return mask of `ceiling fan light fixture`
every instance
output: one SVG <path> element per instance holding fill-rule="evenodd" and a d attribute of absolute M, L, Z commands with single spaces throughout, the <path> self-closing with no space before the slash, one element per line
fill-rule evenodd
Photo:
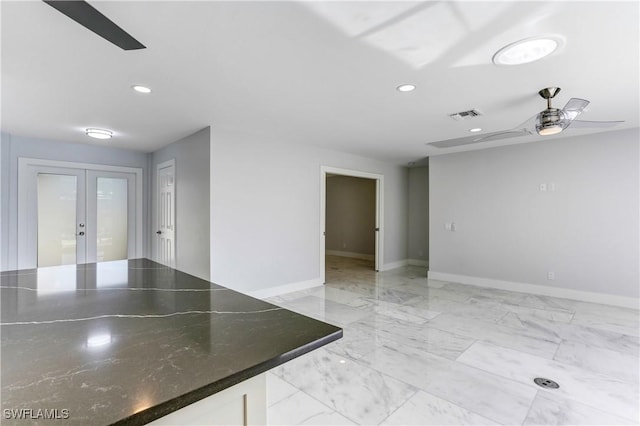
<path fill-rule="evenodd" d="M 103 140 L 112 138 L 113 134 L 113 132 L 109 130 L 94 128 L 87 128 L 85 132 L 87 136 L 98 139 L 102 139 Z"/>
<path fill-rule="evenodd" d="M 557 134 L 561 132 L 562 132 L 563 128 L 561 125 L 557 124 L 553 125 L 539 128 L 536 128 L 538 134 L 542 136 L 547 136 Z"/>
<path fill-rule="evenodd" d="M 497 65 L 518 65 L 533 62 L 543 58 L 554 52 L 559 47 L 559 39 L 550 37 L 538 37 L 520 40 L 510 44 L 502 48 L 495 53 L 492 59 L 493 63 Z"/>
<path fill-rule="evenodd" d="M 547 136 L 557 134 L 563 131 L 569 123 L 563 111 L 555 108 L 548 108 L 540 113 L 537 118 L 535 127 L 538 134 L 542 136 Z"/>

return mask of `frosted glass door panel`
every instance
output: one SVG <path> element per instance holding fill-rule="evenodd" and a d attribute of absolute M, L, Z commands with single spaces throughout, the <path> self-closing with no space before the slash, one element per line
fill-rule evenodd
<path fill-rule="evenodd" d="M 77 176 L 40 173 L 37 177 L 37 249 L 37 267 L 53 266 L 73 264 L 77 263 L 76 250 L 77 246 L 76 225 L 77 201 Z"/>
<path fill-rule="evenodd" d="M 96 224 L 97 238 L 96 261 L 109 261 L 127 259 L 128 253 L 128 180 L 124 178 L 116 178 L 98 177 L 96 182 L 97 188 L 97 213 Z"/>

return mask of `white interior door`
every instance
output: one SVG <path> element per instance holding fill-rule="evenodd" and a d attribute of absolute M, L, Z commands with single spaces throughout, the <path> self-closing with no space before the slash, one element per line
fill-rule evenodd
<path fill-rule="evenodd" d="M 127 172 L 116 172 L 95 170 L 78 167 L 61 167 L 41 165 L 44 160 L 20 159 L 18 189 L 18 238 L 16 266 L 20 269 L 125 259 L 141 256 L 141 171 Z"/>
<path fill-rule="evenodd" d="M 135 215 L 135 202 L 136 196 L 135 175 L 131 173 L 125 173 L 87 170 L 87 217 L 92 219 L 87 222 L 87 262 L 95 262 L 119 260 L 135 257 L 135 238 L 129 237 L 135 235 L 136 224 Z"/>
<path fill-rule="evenodd" d="M 84 172 L 71 169 L 44 167 L 33 171 L 29 184 L 28 193 L 28 202 L 31 207 L 28 219 L 36 225 L 30 227 L 29 232 L 31 236 L 29 243 L 25 248 L 29 253 L 31 258 L 35 257 L 37 266 L 41 267 L 85 263 L 86 259 L 85 200 L 85 185 Z"/>
<path fill-rule="evenodd" d="M 176 224 L 175 199 L 176 195 L 175 174 L 175 161 L 171 160 L 157 165 L 157 202 L 156 259 L 161 263 L 171 267 L 176 267 L 176 254 L 175 250 L 176 236 Z"/>

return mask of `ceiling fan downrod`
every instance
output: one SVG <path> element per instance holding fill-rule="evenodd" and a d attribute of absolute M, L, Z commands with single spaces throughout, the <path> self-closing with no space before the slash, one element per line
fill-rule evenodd
<path fill-rule="evenodd" d="M 561 88 L 557 87 L 549 87 L 541 90 L 538 93 L 542 98 L 547 100 L 547 108 L 551 109 L 551 99 L 555 97 L 561 90 Z"/>

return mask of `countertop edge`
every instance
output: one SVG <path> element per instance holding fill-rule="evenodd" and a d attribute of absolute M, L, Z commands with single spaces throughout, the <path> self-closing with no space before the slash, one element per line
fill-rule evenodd
<path fill-rule="evenodd" d="M 143 425 L 187 406 L 255 376 L 261 374 L 298 357 L 339 339 L 343 337 L 343 330 L 340 329 L 315 341 L 273 358 L 202 387 L 129 416 L 110 425 L 115 426 L 132 426 Z"/>

